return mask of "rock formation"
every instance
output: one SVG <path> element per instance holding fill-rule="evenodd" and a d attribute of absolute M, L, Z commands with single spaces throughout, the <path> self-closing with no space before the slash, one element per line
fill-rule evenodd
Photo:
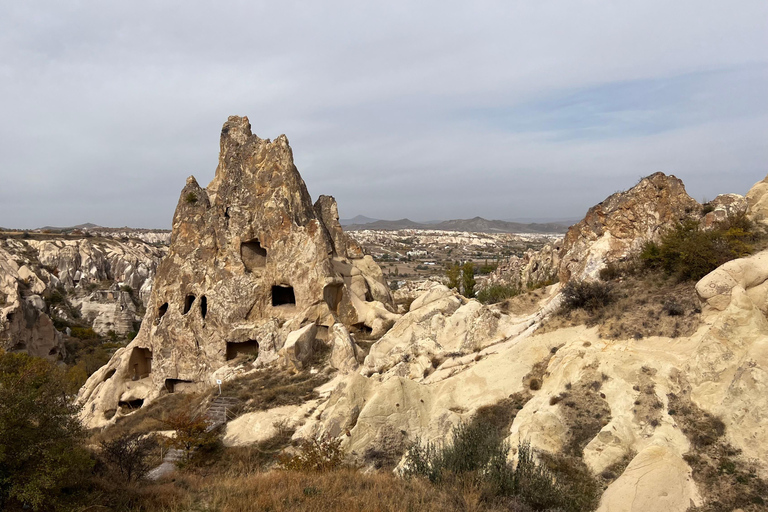
<path fill-rule="evenodd" d="M 94 373 L 80 392 L 80 401 L 85 404 L 84 417 L 90 426 L 99 426 L 120 415 L 124 405 L 127 411 L 172 390 L 211 386 L 212 373 L 240 355 L 252 354 L 260 365 L 280 359 L 286 364 L 301 365 L 313 338 L 328 339 L 328 331 L 337 323 L 382 335 L 395 321 L 390 291 L 378 265 L 342 232 L 334 198 L 322 195 L 313 206 L 305 185 L 293 163 L 293 155 L 285 135 L 270 142 L 252 134 L 247 117 L 230 117 L 221 131 L 219 163 L 213 181 L 204 189 L 190 176 L 181 194 L 174 216 L 170 252 L 158 268 L 141 331 L 131 344 L 117 352 L 106 366 Z M 302 331 L 312 325 L 313 333 Z"/>
<path fill-rule="evenodd" d="M 571 279 L 597 279 L 600 270 L 609 263 L 619 261 L 640 250 L 645 243 L 652 240 L 657 241 L 665 231 L 686 218 L 700 218 L 701 205 L 687 194 L 682 181 L 673 176 L 658 172 L 643 179 L 629 190 L 615 193 L 602 202 L 590 208 L 583 220 L 570 227 L 563 240 L 548 246 L 540 251 L 528 253 L 521 258 L 514 256 L 490 276 L 488 284 L 510 284 L 521 287 L 539 284 L 555 277 L 564 283 Z M 717 204 L 718 217 L 711 217 L 717 220 L 736 208 L 729 206 L 731 202 L 724 200 Z"/>
<path fill-rule="evenodd" d="M 94 237 L 75 239 L 61 237 L 44 240 L 11 238 L 0 241 L 0 347 L 12 351 L 24 351 L 34 355 L 56 360 L 62 349 L 60 334 L 55 330 L 51 319 L 55 317 L 67 321 L 72 321 L 72 310 L 77 311 L 99 334 L 106 335 L 110 330 L 122 335 L 134 330 L 141 318 L 138 314 L 139 308 L 148 301 L 156 266 L 167 251 L 163 248 L 151 246 L 135 240 L 120 241 L 99 239 Z"/>

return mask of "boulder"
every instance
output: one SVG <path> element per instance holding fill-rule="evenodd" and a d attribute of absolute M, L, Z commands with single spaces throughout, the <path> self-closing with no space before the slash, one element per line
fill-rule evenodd
<path fill-rule="evenodd" d="M 283 366 L 299 370 L 303 369 L 305 365 L 311 358 L 314 353 L 314 346 L 317 333 L 317 327 L 314 323 L 292 332 L 287 335 L 285 343 L 279 352 L 280 359 Z"/>

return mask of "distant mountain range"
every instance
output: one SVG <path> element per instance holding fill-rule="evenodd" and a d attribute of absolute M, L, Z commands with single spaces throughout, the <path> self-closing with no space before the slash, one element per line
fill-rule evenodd
<path fill-rule="evenodd" d="M 351 219 L 341 219 L 340 222 L 344 229 L 349 231 L 364 230 L 386 230 L 419 229 L 454 231 L 481 232 L 490 233 L 551 233 L 556 234 L 565 233 L 572 222 L 525 223 L 497 220 L 488 220 L 480 217 L 442 221 L 416 222 L 406 218 L 397 220 L 379 220 L 359 215 Z"/>

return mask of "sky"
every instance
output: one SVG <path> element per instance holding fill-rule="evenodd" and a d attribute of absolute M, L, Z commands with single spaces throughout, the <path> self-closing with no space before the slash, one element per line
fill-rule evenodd
<path fill-rule="evenodd" d="M 22 228 L 91 222 L 106 226 L 169 228 L 179 194 L 190 174 L 204 185 L 214 177 L 221 126 L 229 115 L 248 115 L 254 133 L 264 138 L 288 136 L 297 166 L 314 200 L 319 194 L 335 195 L 343 219 L 362 214 L 373 218 L 426 220 L 483 217 L 491 219 L 581 218 L 589 207 L 658 170 L 682 178 L 690 195 L 700 201 L 731 192 L 743 194 L 768 174 L 768 2 L 761 0 L 717 1 L 705 0 L 547 0 L 378 2 L 144 1 L 121 2 L 40 0 L 33 2 L 0 0 L 0 226 Z"/>

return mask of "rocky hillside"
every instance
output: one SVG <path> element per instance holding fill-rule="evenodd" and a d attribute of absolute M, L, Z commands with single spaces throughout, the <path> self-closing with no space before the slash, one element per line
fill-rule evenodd
<path fill-rule="evenodd" d="M 0 347 L 8 351 L 23 351 L 32 355 L 57 359 L 63 350 L 61 331 L 66 331 L 68 325 L 88 325 L 100 336 L 111 332 L 122 335 L 135 331 L 144 314 L 144 305 L 148 301 L 156 268 L 167 251 L 165 247 L 150 245 L 135 239 L 121 241 L 96 237 L 18 235 L 0 239 Z"/>
<path fill-rule="evenodd" d="M 600 269 L 625 258 L 681 221 L 690 220 L 706 229 L 743 211 L 746 202 L 739 196 L 723 196 L 702 210 L 676 177 L 657 174 L 591 208 L 584 220 L 572 227 L 564 239 L 512 265 L 516 284 L 558 276 L 561 282 L 519 297 L 518 307 L 487 306 L 434 282 L 400 314 L 396 314 L 381 269 L 341 229 L 334 199 L 322 195 L 314 205 L 294 164 L 286 137 L 266 141 L 252 134 L 247 118 L 231 117 L 222 129 L 219 162 L 214 180 L 205 188 L 189 177 L 176 208 L 170 252 L 159 267 L 139 336 L 90 378 L 79 394 L 83 420 L 88 426 L 115 429 L 148 424 L 153 415 L 182 392 L 204 404 L 219 379 L 228 398 L 241 401 L 233 416 L 226 416 L 223 439 L 229 447 L 258 445 L 289 436 L 295 440 L 336 440 L 347 459 L 363 467 L 410 469 L 403 455 L 416 442 L 446 442 L 456 426 L 490 421 L 510 446 L 509 461 L 527 460 L 517 449 L 529 443 L 541 464 L 547 463 L 563 483 L 578 477 L 600 488 L 599 503 L 588 500 L 587 509 L 605 511 L 759 510 L 768 496 L 768 412 L 768 251 L 725 263 L 696 283 L 691 311 L 664 304 L 652 305 L 669 317 L 685 315 L 688 329 L 671 335 L 625 336 L 600 330 L 599 320 L 546 329 L 541 326 L 563 310 L 565 282 L 596 282 Z M 766 219 L 760 190 L 749 194 L 749 218 Z"/>

